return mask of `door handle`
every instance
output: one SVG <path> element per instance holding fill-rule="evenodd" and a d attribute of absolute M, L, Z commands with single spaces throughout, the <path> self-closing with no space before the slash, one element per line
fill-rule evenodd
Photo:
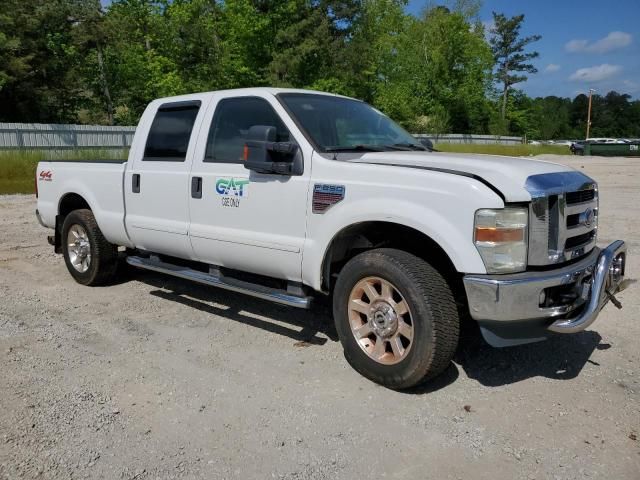
<path fill-rule="evenodd" d="M 191 194 L 192 198 L 194 198 L 198 199 L 202 198 L 202 177 L 192 177 L 191 180 Z"/>
<path fill-rule="evenodd" d="M 133 174 L 132 177 L 132 192 L 135 193 L 140 193 L 140 174 Z"/>

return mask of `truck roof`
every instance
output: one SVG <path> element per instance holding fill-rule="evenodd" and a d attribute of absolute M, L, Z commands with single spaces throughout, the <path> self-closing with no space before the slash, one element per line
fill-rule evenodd
<path fill-rule="evenodd" d="M 228 93 L 242 95 L 248 95 L 262 93 L 268 93 L 275 96 L 280 93 L 302 93 L 323 95 L 346 98 L 350 98 L 342 95 L 307 89 L 281 88 L 271 87 L 249 87 L 251 88 L 228 89 L 204 92 L 195 93 L 176 96 L 158 98 L 153 101 L 156 102 L 179 101 L 205 99 L 219 93 Z"/>

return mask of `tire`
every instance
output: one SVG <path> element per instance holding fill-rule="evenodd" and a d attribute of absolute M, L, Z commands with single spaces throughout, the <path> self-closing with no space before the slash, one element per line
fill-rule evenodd
<path fill-rule="evenodd" d="M 63 254 L 68 271 L 77 282 L 83 285 L 94 286 L 107 284 L 115 279 L 118 261 L 117 247 L 106 240 L 98 226 L 92 212 L 86 208 L 73 211 L 67 215 L 63 223 L 61 237 Z"/>
<path fill-rule="evenodd" d="M 345 265 L 340 273 L 334 290 L 333 311 L 337 331 L 347 360 L 354 369 L 370 380 L 392 389 L 406 389 L 436 377 L 449 366 L 458 345 L 460 324 L 457 307 L 451 289 L 441 274 L 424 260 L 404 251 L 384 248 L 367 251 L 354 257 Z"/>

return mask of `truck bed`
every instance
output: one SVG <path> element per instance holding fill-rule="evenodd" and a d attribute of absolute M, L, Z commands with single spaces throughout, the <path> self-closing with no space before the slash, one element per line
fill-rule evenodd
<path fill-rule="evenodd" d="M 119 245 L 130 246 L 130 241 L 126 231 L 124 222 L 125 212 L 123 184 L 127 160 L 110 160 L 72 161 L 45 161 L 38 164 L 36 172 L 36 179 L 38 195 L 38 215 L 42 224 L 54 229 L 59 203 L 69 199 L 69 194 L 79 195 L 87 201 L 92 209 L 97 222 L 109 242 Z"/>

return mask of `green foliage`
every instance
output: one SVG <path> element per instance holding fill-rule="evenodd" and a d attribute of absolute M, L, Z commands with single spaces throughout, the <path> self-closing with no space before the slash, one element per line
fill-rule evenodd
<path fill-rule="evenodd" d="M 529 138 L 583 137 L 586 124 L 586 97 L 531 99 L 512 87 L 536 69 L 529 63 L 538 53 L 524 51 L 539 36 L 520 37 L 523 15 L 510 18 L 495 13 L 495 28 L 489 42 L 478 16 L 481 0 L 442 0 L 428 5 L 419 16 L 406 14 L 406 0 L 113 0 L 104 6 L 102 0 L 3 0 L 0 4 L 0 121 L 135 125 L 147 104 L 154 98 L 210 90 L 268 85 L 315 89 L 356 97 L 367 101 L 416 133 L 483 133 L 525 135 Z M 640 103 L 616 92 L 594 97 L 592 135 L 640 137 Z M 493 85 L 497 78 L 503 95 L 499 100 Z"/>
<path fill-rule="evenodd" d="M 524 20 L 524 15 L 517 15 L 508 19 L 504 14 L 493 12 L 494 26 L 491 30 L 490 44 L 494 55 L 497 68 L 496 78 L 502 85 L 502 106 L 501 113 L 502 119 L 506 119 L 506 112 L 509 90 L 513 85 L 527 80 L 527 76 L 521 73 L 536 73 L 537 69 L 529 61 L 539 56 L 538 51 L 525 52 L 525 47 L 531 43 L 540 40 L 540 35 L 525 37 L 520 37 L 520 29 Z"/>
<path fill-rule="evenodd" d="M 430 115 L 419 116 L 409 124 L 407 126 L 410 131 L 416 132 L 431 133 L 437 135 L 446 133 L 451 130 L 451 119 L 447 110 L 440 105 L 436 105 L 432 110 Z"/>
<path fill-rule="evenodd" d="M 464 14 L 439 7 L 426 10 L 421 18 L 404 15 L 401 3 L 388 0 L 368 1 L 354 36 L 354 42 L 358 42 L 358 54 L 361 71 L 366 73 L 366 77 L 360 76 L 360 95 L 409 128 L 415 125 L 433 124 L 446 125 L 456 131 L 486 131 L 488 114 L 487 92 L 491 81 L 492 55 L 480 27 L 470 24 Z"/>
<path fill-rule="evenodd" d="M 17 150 L 13 151 L 0 151 L 0 194 L 23 193 L 34 193 L 34 184 L 35 170 L 38 162 L 42 160 L 44 156 L 42 152 L 38 152 L 20 151 Z"/>

